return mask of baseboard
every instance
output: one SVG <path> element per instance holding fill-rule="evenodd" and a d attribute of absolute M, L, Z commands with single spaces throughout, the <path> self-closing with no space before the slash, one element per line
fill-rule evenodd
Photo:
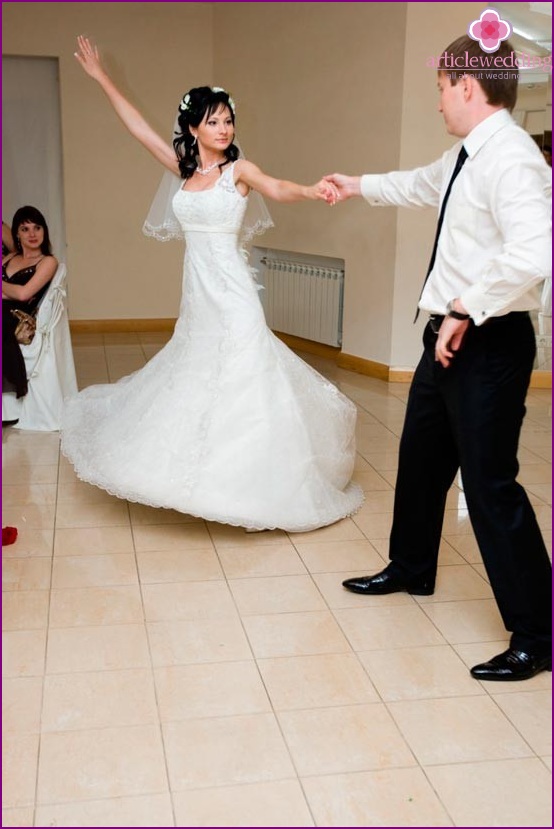
<path fill-rule="evenodd" d="M 340 348 L 305 339 L 297 336 L 275 331 L 272 332 L 290 348 L 295 351 L 302 351 L 313 355 L 323 357 L 338 362 L 341 353 Z"/>
<path fill-rule="evenodd" d="M 118 319 L 96 320 L 70 320 L 70 331 L 73 333 L 117 333 L 172 332 L 175 326 L 176 318 L 156 318 L 154 319 Z"/>
<path fill-rule="evenodd" d="M 293 350 L 300 351 L 332 360 L 341 368 L 389 382 L 410 383 L 414 373 L 413 369 L 391 367 L 386 364 L 344 353 L 338 348 L 280 332 L 274 331 L 275 335 Z M 158 318 L 154 319 L 70 320 L 70 329 L 72 333 L 117 333 L 150 332 L 172 332 L 177 320 L 173 318 Z M 530 388 L 552 389 L 552 371 L 534 370 L 531 377 Z"/>
<path fill-rule="evenodd" d="M 115 333 L 170 332 L 174 330 L 176 319 L 172 318 L 157 318 L 155 319 L 120 319 L 98 320 L 70 320 L 70 329 L 72 333 Z M 336 361 L 341 349 L 280 332 L 272 332 L 289 347 L 294 350 L 301 351 Z"/>
<path fill-rule="evenodd" d="M 531 388 L 544 389 L 552 389 L 552 372 L 547 370 L 533 370 L 530 385 Z"/>
<path fill-rule="evenodd" d="M 392 368 L 392 366 L 389 370 L 389 374 L 388 378 L 389 382 L 406 383 L 411 383 L 414 373 L 414 369 L 404 368 Z"/>
<path fill-rule="evenodd" d="M 388 365 L 378 362 L 369 360 L 354 355 L 346 354 L 341 352 L 338 357 L 337 361 L 337 365 L 342 368 L 368 376 L 387 381 L 389 380 L 389 374 L 390 370 Z"/>
<path fill-rule="evenodd" d="M 377 378 L 392 383 L 411 383 L 414 373 L 414 369 L 390 367 L 384 364 L 340 352 L 336 361 L 338 366 L 364 375 Z M 543 370 L 533 370 L 529 388 L 552 389 L 552 372 Z"/>
<path fill-rule="evenodd" d="M 534 370 L 531 377 L 530 388 L 539 389 L 552 389 L 552 372 L 543 370 Z M 388 382 L 392 382 L 409 383 L 413 379 L 414 370 L 398 369 L 394 369 L 390 368 Z"/>

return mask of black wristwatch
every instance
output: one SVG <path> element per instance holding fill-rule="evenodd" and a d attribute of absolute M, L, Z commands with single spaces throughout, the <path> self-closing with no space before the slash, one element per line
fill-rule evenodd
<path fill-rule="evenodd" d="M 470 314 L 466 313 L 462 313 L 454 310 L 453 305 L 454 300 L 452 300 L 447 303 L 447 316 L 461 321 L 470 319 Z"/>

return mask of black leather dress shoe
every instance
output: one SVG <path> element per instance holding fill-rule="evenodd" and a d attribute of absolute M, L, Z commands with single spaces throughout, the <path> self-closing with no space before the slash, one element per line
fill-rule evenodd
<path fill-rule="evenodd" d="M 545 670 L 552 671 L 552 659 L 551 654 L 540 657 L 510 648 L 487 662 L 479 664 L 473 667 L 470 672 L 473 677 L 481 680 L 498 681 L 518 681 L 528 679 Z"/>
<path fill-rule="evenodd" d="M 404 591 L 414 595 L 431 595 L 434 591 L 434 580 L 427 578 L 420 578 L 407 580 L 391 571 L 388 568 L 372 576 L 350 578 L 341 583 L 344 587 L 352 592 L 367 595 L 382 595 Z"/>

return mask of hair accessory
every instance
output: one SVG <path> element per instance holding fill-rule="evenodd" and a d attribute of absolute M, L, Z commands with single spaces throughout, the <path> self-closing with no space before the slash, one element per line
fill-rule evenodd
<path fill-rule="evenodd" d="M 213 93 L 218 93 L 222 92 L 228 95 L 228 99 L 230 108 L 232 109 L 233 113 L 235 113 L 236 109 L 235 103 L 233 98 L 228 94 L 224 88 L 218 87 L 213 87 L 211 88 Z"/>
<path fill-rule="evenodd" d="M 188 111 L 193 108 L 191 106 L 191 101 L 190 94 L 186 93 L 183 97 L 181 102 L 179 106 L 179 109 L 183 112 Z"/>
<path fill-rule="evenodd" d="M 179 105 L 179 110 L 182 112 L 187 112 L 193 110 L 190 93 L 186 93 L 183 97 Z M 228 101 L 231 109 L 235 114 L 236 108 L 234 99 L 230 96 L 228 96 Z M 228 94 L 224 88 L 218 87 L 212 87 L 211 90 L 214 93 L 218 93 L 222 92 Z"/>

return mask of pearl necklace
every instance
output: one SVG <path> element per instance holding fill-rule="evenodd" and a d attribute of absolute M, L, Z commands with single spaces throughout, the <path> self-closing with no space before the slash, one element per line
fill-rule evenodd
<path fill-rule="evenodd" d="M 195 172 L 203 176 L 207 175 L 211 172 L 217 167 L 225 161 L 224 158 L 223 160 L 217 161 L 205 168 L 197 167 Z"/>

